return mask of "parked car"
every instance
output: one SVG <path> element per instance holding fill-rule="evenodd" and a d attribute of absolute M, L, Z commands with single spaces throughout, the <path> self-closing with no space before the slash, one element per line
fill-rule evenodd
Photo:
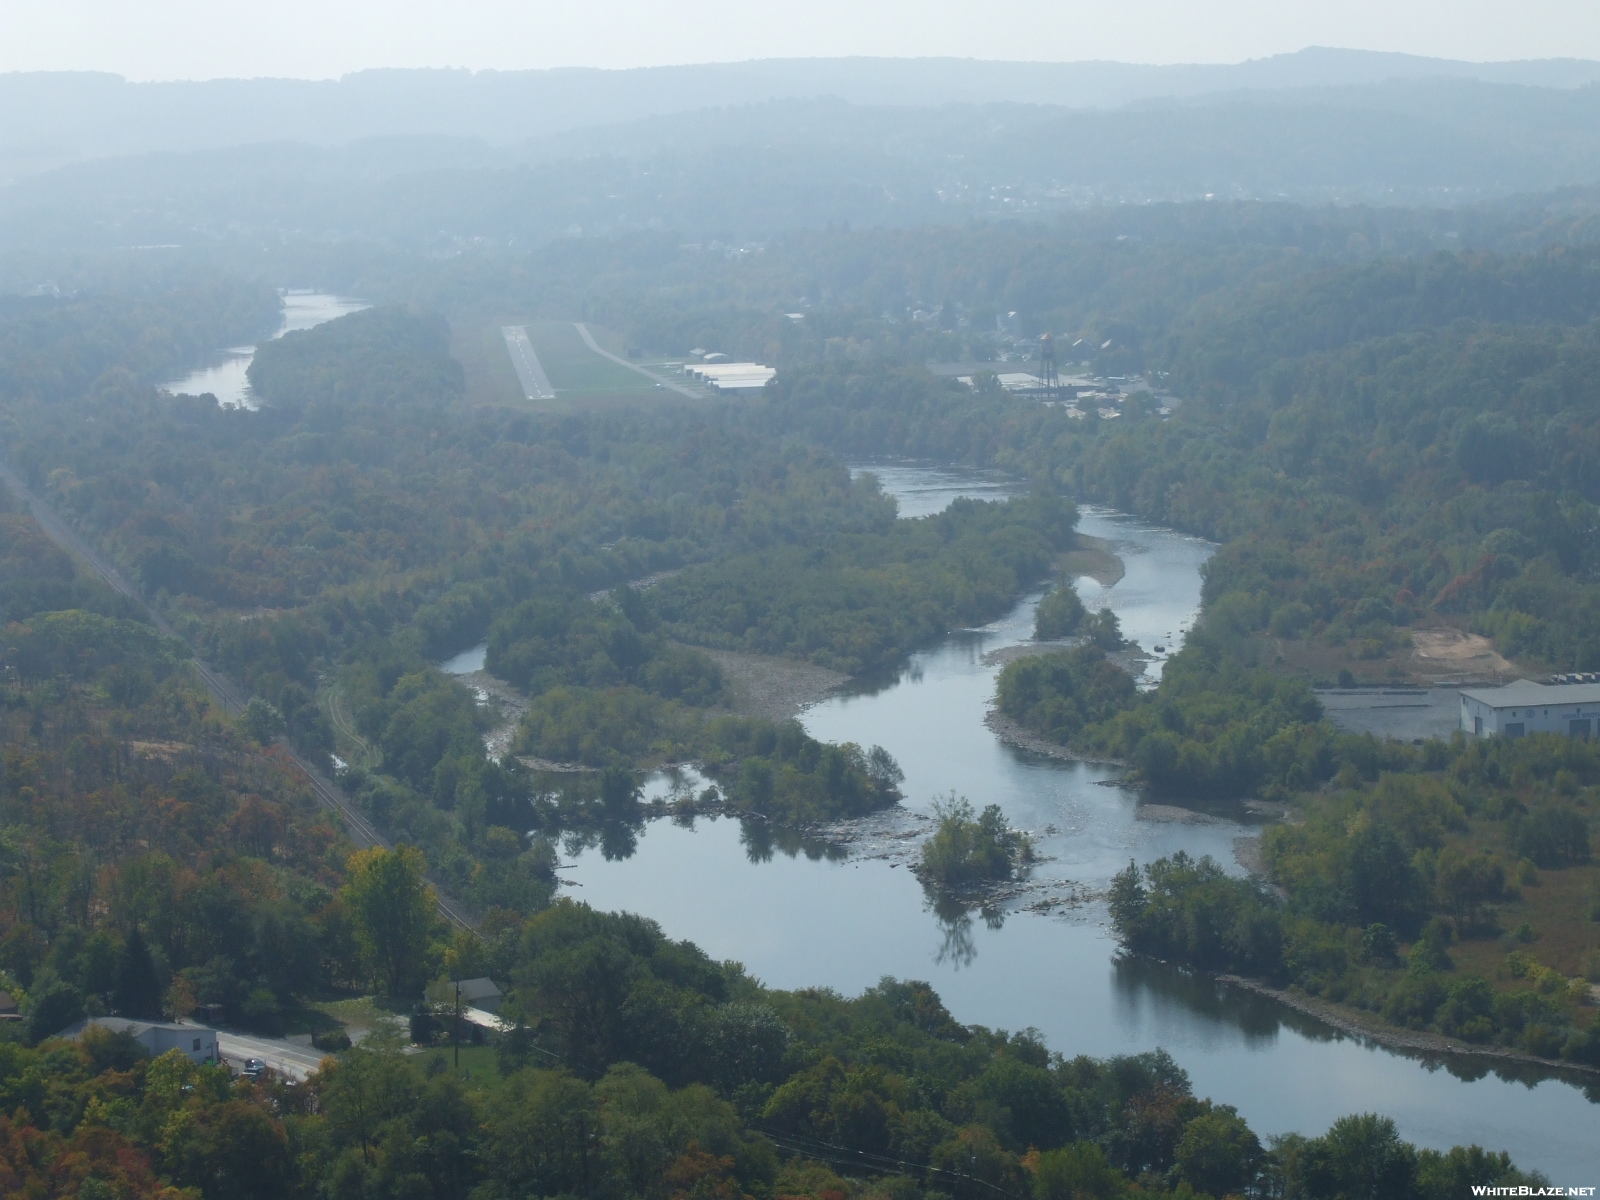
<path fill-rule="evenodd" d="M 267 1068 L 263 1060 L 252 1057 L 245 1059 L 241 1073 L 252 1080 L 258 1080 Z"/>

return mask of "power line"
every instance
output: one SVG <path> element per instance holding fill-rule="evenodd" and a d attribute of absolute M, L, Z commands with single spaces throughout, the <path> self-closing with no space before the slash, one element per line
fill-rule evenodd
<path fill-rule="evenodd" d="M 160 633 L 189 644 L 187 639 L 165 619 L 101 552 L 92 547 L 48 504 L 32 493 L 18 474 L 0 456 L 0 479 L 24 504 L 43 531 L 66 550 L 82 559 L 114 590 L 134 601 L 144 610 Z M 307 778 L 319 803 L 342 814 L 353 840 L 360 846 L 392 849 L 392 845 L 317 768 L 280 737 L 277 744 Z M 207 689 L 224 711 L 235 715 L 243 711 L 247 701 L 234 684 L 195 654 L 190 662 Z M 455 927 L 468 930 L 476 927 L 454 899 L 444 895 L 435 886 L 436 910 Z"/>
<path fill-rule="evenodd" d="M 975 1176 L 929 1165 L 911 1162 L 818 1140 L 801 1135 L 775 1131 L 752 1123 L 749 1127 L 777 1142 L 781 1148 L 844 1165 L 853 1165 L 881 1172 L 902 1169 L 912 1172 L 931 1174 L 975 1184 L 1015 1200 L 1027 1200 L 1023 1196 Z M 785 1141 L 793 1145 L 783 1145 Z"/>

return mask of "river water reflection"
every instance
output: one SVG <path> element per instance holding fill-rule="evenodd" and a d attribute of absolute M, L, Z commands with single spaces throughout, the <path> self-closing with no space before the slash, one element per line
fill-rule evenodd
<path fill-rule="evenodd" d="M 1579 1088 L 1558 1078 L 1518 1082 L 1488 1074 L 1469 1081 L 1442 1067 L 1351 1040 L 1270 1001 L 1154 963 L 1118 961 L 1103 902 L 1092 898 L 1044 913 L 1025 910 L 1029 895 L 999 913 L 941 920 L 907 868 L 934 797 L 954 789 L 979 804 L 1000 803 L 1013 825 L 1033 831 L 1046 857 L 1034 872 L 1047 898 L 1099 892 L 1129 859 L 1145 862 L 1180 849 L 1213 856 L 1234 870 L 1233 840 L 1257 832 L 1226 811 L 1197 823 L 1139 819 L 1140 803 L 1111 766 L 1046 759 L 1008 747 L 982 724 L 1000 666 L 987 656 L 1030 637 L 1035 593 L 988 627 L 958 632 L 912 659 L 894 678 L 853 688 L 806 711 L 802 723 L 818 739 L 884 745 L 906 770 L 904 812 L 883 820 L 842 859 L 821 853 L 770 853 L 731 820 L 649 823 L 626 859 L 582 852 L 563 876 L 576 885 L 572 894 L 602 909 L 629 909 L 655 918 L 671 936 L 694 940 L 715 958 L 735 959 L 776 987 L 824 985 L 852 995 L 887 975 L 931 981 L 958 1020 L 1011 1029 L 1035 1026 L 1060 1053 L 1099 1056 L 1165 1047 L 1189 1072 L 1197 1092 L 1236 1106 L 1260 1134 L 1317 1133 L 1348 1112 L 1379 1111 L 1394 1117 L 1407 1138 L 1434 1148 L 1470 1141 L 1512 1152 L 1519 1162 L 1576 1182 L 1595 1161 L 1596 1111 Z M 1085 509 L 1079 528 L 1112 543 L 1128 570 L 1111 589 L 1080 580 L 1086 603 L 1110 603 L 1128 635 L 1148 649 L 1179 639 L 1199 608 L 1200 574 L 1210 545 L 1106 510 Z M 959 493 L 1000 499 L 1007 487 L 994 477 L 898 464 L 868 464 L 911 517 L 940 509 Z M 659 793 L 672 782 L 658 775 L 649 786 Z"/>
<path fill-rule="evenodd" d="M 257 407 L 245 375 L 256 350 L 253 345 L 220 351 L 212 360 L 183 377 L 161 385 L 164 390 L 176 394 L 201 395 L 212 393 L 223 407 Z M 369 306 L 361 301 L 310 291 L 290 290 L 283 293 L 284 308 L 280 326 L 271 338 L 275 339 L 290 331 L 306 329 Z"/>

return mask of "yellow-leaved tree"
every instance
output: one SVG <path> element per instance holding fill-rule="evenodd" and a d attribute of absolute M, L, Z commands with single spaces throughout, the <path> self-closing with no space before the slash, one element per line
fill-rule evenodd
<path fill-rule="evenodd" d="M 351 854 L 347 864 L 347 881 L 340 893 L 370 971 L 391 996 L 404 996 L 420 987 L 424 972 L 424 961 L 435 916 L 436 895 L 425 879 L 426 861 L 421 849 L 401 845 L 392 851 L 377 846 Z"/>

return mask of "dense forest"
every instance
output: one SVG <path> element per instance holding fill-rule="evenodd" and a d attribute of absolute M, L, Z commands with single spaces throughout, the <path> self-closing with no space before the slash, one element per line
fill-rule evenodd
<path fill-rule="evenodd" d="M 222 276 L 197 279 L 190 276 L 176 289 L 143 279 L 113 295 L 91 293 L 69 297 L 4 297 L 0 310 L 0 398 L 56 402 L 78 396 L 88 388 L 118 374 L 147 381 L 178 370 L 222 348 L 268 332 L 276 324 L 280 303 L 272 288 Z"/>
<path fill-rule="evenodd" d="M 186 670 L 187 651 L 141 624 L 124 600 L 81 573 L 24 514 L 0 513 L 6 571 L 4 804 L 8 849 L 0 984 L 21 1000 L 25 1019 L 0 1046 L 0 1177 L 15 1194 L 171 1196 L 173 1185 L 228 1199 L 302 1194 L 473 1195 L 816 1195 L 848 1189 L 889 1197 L 926 1185 L 945 1194 L 1120 1195 L 1130 1184 L 1217 1195 L 1258 1181 L 1347 1187 L 1372 1172 L 1416 1197 L 1450 1197 L 1465 1182 L 1521 1183 L 1509 1159 L 1477 1150 L 1415 1151 L 1383 1120 L 1354 1117 L 1326 1133 L 1265 1147 L 1231 1109 L 1194 1096 L 1182 1071 L 1161 1053 L 1102 1061 L 1053 1055 L 1035 1039 L 956 1024 L 926 985 L 887 981 L 854 1001 L 823 992 L 775 993 L 636 917 L 603 914 L 509 886 L 517 840 L 490 833 L 500 877 L 478 884 L 497 904 L 481 933 L 447 936 L 430 909 L 417 852 L 352 851 L 284 761 L 213 707 Z M 72 1044 L 50 1036 L 85 1013 L 183 1017 L 203 1004 L 223 1007 L 231 1021 L 268 1033 L 303 1020 L 305 1002 L 368 988 L 399 997 L 440 969 L 510 980 L 506 1011 L 517 1023 L 465 1083 L 434 1057 L 404 1056 L 395 1033 L 330 1058 L 308 1083 L 231 1081 L 223 1069 L 194 1065 L 177 1050 L 152 1061 L 131 1037 L 101 1031 Z M 411 1026 L 425 1046 L 432 1035 L 425 1012 Z"/>
<path fill-rule="evenodd" d="M 29 517 L 0 510 L 0 560 L 5 566 L 3 633 L 5 746 L 0 794 L 4 815 L 6 933 L 0 943 L 0 968 L 13 995 L 24 996 L 28 1040 L 49 1036 L 83 1015 L 114 1011 L 150 1018 L 208 1003 L 270 1029 L 301 995 L 368 977 L 340 891 L 351 846 L 286 760 L 217 710 L 188 666 L 189 648 L 161 635 L 122 597 L 78 570 Z"/>
<path fill-rule="evenodd" d="M 1401 681 L 1413 629 L 1464 629 L 1490 636 L 1503 654 L 1542 670 L 1594 669 L 1600 662 L 1592 578 L 1597 492 L 1586 449 L 1599 412 L 1591 385 L 1593 328 L 1584 256 L 1559 253 L 1526 260 L 1443 260 L 1346 268 L 1261 296 L 1255 317 L 1240 299 L 1225 318 L 1249 334 L 1207 333 L 1203 344 L 1228 347 L 1227 361 L 1183 351 L 1191 395 L 1170 422 L 1139 415 L 1098 427 L 994 394 L 983 400 L 910 369 L 827 368 L 791 374 L 773 388 L 773 420 L 852 446 L 992 463 L 1222 542 L 1206 569 L 1205 616 L 1152 691 L 1139 692 L 1093 647 L 1010 663 L 998 681 L 999 710 L 1040 734 L 1087 753 L 1126 760 L 1157 795 L 1213 804 L 1251 796 L 1303 806 L 1307 823 L 1265 838 L 1265 870 L 1289 903 L 1210 864 L 1163 863 L 1148 880 L 1131 874 L 1119 927 L 1128 947 L 1212 969 L 1264 978 L 1368 1009 L 1390 1022 L 1584 1062 L 1595 1055 L 1587 976 L 1600 976 L 1593 937 L 1591 756 L 1584 745 L 1413 747 L 1344 734 L 1326 722 L 1308 684 L 1334 678 Z M 1524 280 L 1543 274 L 1552 287 L 1523 302 Z M 1509 325 L 1471 318 L 1524 313 L 1539 322 Z M 1193 323 L 1223 319 L 1221 302 L 1207 302 Z M 1384 901 L 1362 899 L 1363 887 L 1394 889 Z"/>
<path fill-rule="evenodd" d="M 1284 330 L 1256 351 L 1247 387 L 1233 381 L 1246 364 L 1240 338 L 1215 337 L 1237 357 L 1193 382 L 1198 393 L 1169 421 L 1135 412 L 1104 429 L 998 395 L 982 399 L 911 369 L 826 368 L 791 374 L 774 387 L 772 420 L 848 446 L 990 463 L 1223 543 L 1207 570 L 1205 627 L 1167 670 L 1161 692 L 1129 701 L 1127 715 L 1101 712 L 1080 743 L 1137 762 L 1157 787 L 1228 793 L 1317 782 L 1338 769 L 1327 754 L 1311 776 L 1287 779 L 1259 749 L 1280 731 L 1316 722 L 1271 670 L 1279 656 L 1293 661 L 1325 648 L 1341 652 L 1364 677 L 1383 677 L 1412 625 L 1455 621 L 1494 638 L 1504 653 L 1562 670 L 1600 667 L 1600 627 L 1591 628 L 1592 531 L 1600 498 L 1586 449 L 1596 412 L 1588 363 L 1593 335 L 1581 289 L 1567 314 L 1579 324 L 1502 325 L 1459 320 L 1454 303 L 1427 315 L 1448 327 L 1361 338 L 1375 311 L 1369 301 L 1407 267 L 1345 269 L 1342 307 L 1323 299 L 1291 312 L 1274 300 L 1262 306 Z M 1533 265 L 1509 261 L 1477 265 L 1459 278 L 1483 277 L 1469 292 L 1514 294 Z M 1209 705 L 1241 705 L 1236 716 L 1204 719 L 1212 734 L 1196 737 L 1179 713 Z M 1389 325 L 1413 325 L 1426 296 L 1392 311 Z M 1224 729 L 1242 739 L 1226 765 L 1212 754 Z M 1167 765 L 1177 751 L 1187 754 L 1194 767 L 1174 773 Z M 1328 348 L 1284 355 L 1311 340 Z M 1425 290 L 1426 278 L 1413 276 L 1404 291 Z M 1318 280 L 1312 290 L 1332 294 L 1334 282 Z M 1445 264 L 1431 265 L 1432 276 L 1451 278 Z"/>
<path fill-rule="evenodd" d="M 1590 852 L 1600 761 L 1587 742 L 1405 743 L 1339 732 L 1316 701 L 1316 683 L 1404 680 L 1412 634 L 1439 629 L 1482 635 L 1525 670 L 1600 669 L 1595 257 L 1583 246 L 1437 252 L 1420 218 L 1262 206 L 1165 206 L 1074 223 L 800 233 L 747 260 L 705 255 L 648 236 L 424 265 L 369 249 L 328 251 L 388 303 L 262 345 L 250 369 L 257 410 L 153 387 L 180 363 L 273 326 L 272 289 L 209 274 L 0 305 L 0 450 L 37 493 L 118 564 L 179 639 L 60 550 L 10 498 L 1 512 L 0 988 L 21 1000 L 22 1021 L 0 1023 L 0 1181 L 45 1196 L 535 1196 L 790 1197 L 1439 1196 L 1527 1179 L 1499 1152 L 1417 1150 L 1379 1115 L 1263 1142 L 1224 1100 L 1201 1099 L 1163 1053 L 1094 1061 L 1021 1035 L 958 1024 L 926 984 L 888 979 L 859 997 L 769 988 L 636 915 L 600 913 L 560 897 L 558 847 L 596 844 L 617 857 L 665 806 L 640 799 L 646 769 L 693 762 L 708 784 L 686 807 L 743 818 L 751 842 L 895 806 L 904 774 L 881 747 L 817 741 L 797 723 L 740 713 L 726 654 L 880 676 L 953 629 L 992 620 L 1042 584 L 1037 636 L 1064 645 L 1005 665 L 994 698 L 1001 715 L 1069 752 L 1124 762 L 1148 798 L 1227 812 L 1244 800 L 1290 816 L 1263 835 L 1258 877 L 1181 855 L 1122 872 L 1107 901 L 1125 949 L 1313 995 L 1392 1025 L 1587 1067 L 1600 1061 L 1590 990 L 1600 883 Z M 471 403 L 451 324 L 529 291 L 538 276 L 558 304 L 662 352 L 708 345 L 771 358 L 785 368 L 759 398 L 552 410 Z M 1083 503 L 1102 503 L 1215 541 L 1200 620 L 1151 688 L 1134 684 L 1114 613 L 1087 611 L 1060 569 Z M 185 1016 L 204 1006 L 257 1033 L 312 1032 L 331 1056 L 307 1084 L 241 1081 L 98 1034 L 70 1044 L 51 1036 L 84 1015 Z M 1098 373 L 1146 372 L 1173 404 L 1131 397 L 1114 420 L 930 373 L 926 359 L 988 360 L 1048 328 Z M 995 808 L 950 797 L 918 866 L 930 894 L 1025 875 L 1032 846 Z M 1031 496 L 910 519 L 844 456 L 905 456 L 997 468 L 1031 484 Z M 506 984 L 504 1033 L 447 1064 L 429 982 L 483 974 Z M 357 850 L 285 749 L 318 763 L 396 848 Z M 384 1022 L 354 1050 L 341 1045 L 328 1004 L 384 1005 Z M 495 698 L 443 673 L 439 660 L 482 642 Z M 207 698 L 197 653 L 252 697 L 237 717 Z M 437 891 L 460 901 L 477 930 L 450 930 L 432 907 Z M 989 332 L 1009 310 L 1027 313 L 1021 342 Z"/>
<path fill-rule="evenodd" d="M 887 665 L 953 627 L 992 619 L 1027 585 L 1047 573 L 1056 554 L 1072 546 L 1076 515 L 1069 501 L 1042 498 L 999 505 L 959 499 L 937 516 L 913 522 L 896 522 L 878 532 L 850 534 L 723 560 L 679 575 L 651 590 L 646 601 L 665 629 L 687 640 L 804 658 L 853 674 Z"/>

